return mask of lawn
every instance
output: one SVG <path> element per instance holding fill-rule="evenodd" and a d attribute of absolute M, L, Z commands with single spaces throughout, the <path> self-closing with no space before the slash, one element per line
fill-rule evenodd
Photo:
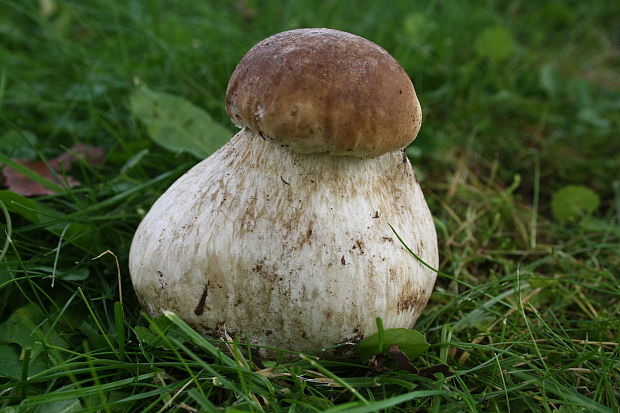
<path fill-rule="evenodd" d="M 4 164 L 0 205 L 0 412 L 272 411 L 277 412 L 347 411 L 356 412 L 620 412 L 620 2 L 604 1 L 356 1 L 240 1 L 0 0 L 0 164 Z M 142 312 L 131 286 L 127 265 L 129 247 L 135 228 L 155 200 L 181 175 L 236 132 L 225 111 L 224 98 L 228 79 L 240 58 L 253 44 L 274 33 L 298 27 L 328 27 L 356 33 L 386 48 L 411 76 L 425 113 L 421 133 L 407 151 L 432 211 L 439 239 L 440 265 L 434 294 L 415 328 L 425 335 L 431 347 L 412 362 L 418 370 L 444 364 L 443 373 L 418 374 L 391 363 L 381 370 L 358 361 L 330 362 L 305 355 L 294 361 L 277 363 L 254 361 L 245 344 L 233 341 L 220 352 L 221 342 L 201 337 L 173 314 L 152 320 Z M 146 98 L 165 106 L 163 118 L 152 121 L 140 109 Z M 180 148 L 176 136 L 205 138 L 189 148 Z M 188 117 L 204 127 L 187 130 L 179 120 Z"/>

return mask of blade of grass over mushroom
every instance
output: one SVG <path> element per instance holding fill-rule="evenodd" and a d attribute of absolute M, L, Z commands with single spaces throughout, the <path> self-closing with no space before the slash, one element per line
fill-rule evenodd
<path fill-rule="evenodd" d="M 380 317 L 377 317 L 376 320 L 378 330 L 377 335 L 378 333 L 378 350 L 381 354 L 384 350 L 384 330 L 382 320 Z"/>
<path fill-rule="evenodd" d="M 490 298 L 493 298 L 493 296 L 481 290 L 476 286 L 472 284 L 458 278 L 453 275 L 441 271 L 437 268 L 434 268 L 411 249 L 396 231 L 391 224 L 388 223 L 388 225 L 400 243 L 407 251 L 411 256 L 422 264 L 422 265 L 436 273 L 438 275 L 445 277 L 462 285 L 474 291 L 479 291 L 486 295 Z"/>
<path fill-rule="evenodd" d="M 238 364 L 232 359 L 211 343 L 204 337 L 199 334 L 182 320 L 174 313 L 166 310 L 163 315 L 168 319 L 182 331 L 189 338 L 197 345 L 208 352 L 218 361 L 229 367 L 236 368 Z"/>
<path fill-rule="evenodd" d="M 231 134 L 229 130 L 213 120 L 208 113 L 184 99 L 180 97 L 161 92 L 155 92 L 144 87 L 136 90 L 131 97 L 131 108 L 134 116 L 144 123 L 152 140 L 163 147 L 174 152 L 188 152 L 201 160 L 208 156 L 229 140 Z"/>

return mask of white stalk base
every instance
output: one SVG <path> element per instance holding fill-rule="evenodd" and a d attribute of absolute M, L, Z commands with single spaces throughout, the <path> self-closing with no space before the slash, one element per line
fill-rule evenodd
<path fill-rule="evenodd" d="M 148 313 L 155 316 L 166 310 L 172 311 L 201 332 L 217 336 L 225 330 L 232 336 L 239 333 L 255 344 L 311 353 L 341 342 L 355 342 L 377 331 L 375 317 L 381 317 L 385 328 L 412 327 L 426 304 L 437 276 L 407 252 L 389 228 L 390 223 L 411 249 L 434 269 L 438 264 L 437 241 L 432 218 L 408 159 L 401 150 L 372 159 L 364 159 L 316 154 L 298 154 L 273 144 L 244 129 L 219 150 L 186 173 L 159 198 L 138 228 L 131 247 L 129 264 L 131 276 L 138 298 Z M 274 355 L 265 349 L 261 355 Z"/>

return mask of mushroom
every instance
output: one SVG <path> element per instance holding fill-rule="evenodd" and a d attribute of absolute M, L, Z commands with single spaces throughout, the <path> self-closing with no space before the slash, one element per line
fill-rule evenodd
<path fill-rule="evenodd" d="M 379 46 L 354 34 L 328 29 L 298 29 L 275 34 L 254 46 L 240 61 L 229 82 L 226 99 L 227 113 L 240 130 L 228 143 L 182 176 L 156 201 L 136 231 L 130 250 L 129 267 L 134 288 L 145 311 L 154 316 L 170 310 L 205 335 L 238 334 L 258 346 L 262 357 L 272 357 L 277 353 L 264 347 L 286 348 L 302 352 L 314 352 L 343 342 L 354 343 L 376 332 L 376 317 L 380 317 L 385 328 L 411 328 L 428 301 L 437 275 L 417 260 L 401 245 L 390 225 L 422 260 L 434 268 L 438 263 L 437 241 L 432 217 L 403 148 L 414 140 L 421 125 L 421 110 L 412 82 L 397 61 Z"/>

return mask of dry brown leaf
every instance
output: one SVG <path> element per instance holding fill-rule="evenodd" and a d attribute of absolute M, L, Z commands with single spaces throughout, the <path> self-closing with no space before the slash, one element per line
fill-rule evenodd
<path fill-rule="evenodd" d="M 48 161 L 47 164 L 41 161 L 26 160 L 14 159 L 14 161 L 26 167 L 42 177 L 58 185 L 74 187 L 79 186 L 80 182 L 66 173 L 77 160 L 83 159 L 87 162 L 94 165 L 99 164 L 103 159 L 105 155 L 105 148 L 83 144 L 77 144 L 70 150 Z M 10 190 L 24 196 L 49 195 L 55 193 L 47 188 L 8 166 L 3 166 L 1 171 L 4 176 L 4 184 Z"/>

